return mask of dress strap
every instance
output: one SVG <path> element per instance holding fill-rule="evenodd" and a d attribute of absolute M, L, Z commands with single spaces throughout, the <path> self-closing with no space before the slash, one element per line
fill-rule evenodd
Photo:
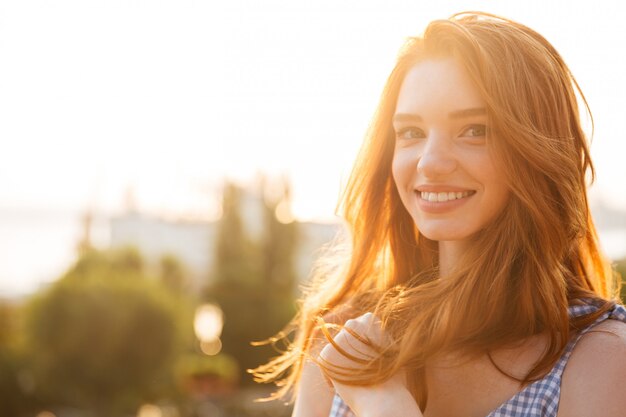
<path fill-rule="evenodd" d="M 560 379 L 567 363 L 576 345 L 582 337 L 600 323 L 608 319 L 614 319 L 626 322 L 626 308 L 622 305 L 616 303 L 613 308 L 603 314 L 599 317 L 590 325 L 583 329 L 570 340 L 565 349 L 561 357 L 553 368 L 551 372 Z M 589 314 L 597 311 L 603 300 L 589 299 L 583 299 L 584 304 L 570 306 L 568 311 L 571 318 Z"/>

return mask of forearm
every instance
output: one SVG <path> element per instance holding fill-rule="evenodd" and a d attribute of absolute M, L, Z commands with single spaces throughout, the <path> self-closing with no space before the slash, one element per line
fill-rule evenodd
<path fill-rule="evenodd" d="M 358 417 L 409 417 L 424 417 L 415 400 L 407 390 L 397 390 L 391 395 L 383 395 L 385 396 L 372 395 L 367 404 L 363 404 L 357 414 Z"/>
<path fill-rule="evenodd" d="M 295 404 L 292 417 L 327 417 L 331 408 L 334 391 L 328 384 L 324 378 L 322 373 L 314 363 L 307 361 L 303 368 Z"/>
<path fill-rule="evenodd" d="M 335 383 L 335 388 L 342 399 L 350 408 L 357 417 L 424 417 L 417 403 L 406 387 L 388 381 L 382 384 L 371 386 L 348 386 L 341 384 Z"/>

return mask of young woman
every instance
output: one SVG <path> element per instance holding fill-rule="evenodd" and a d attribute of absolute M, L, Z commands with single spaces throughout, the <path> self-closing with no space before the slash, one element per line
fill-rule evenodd
<path fill-rule="evenodd" d="M 589 112 L 584 96 L 560 55 L 541 35 L 516 22 L 483 13 L 463 13 L 430 24 L 422 36 L 407 41 L 390 76 L 343 198 L 344 217 L 351 233 L 350 251 L 332 268 L 320 270 L 294 324 L 298 334 L 285 354 L 255 371 L 260 381 L 280 379 L 282 395 L 291 390 L 296 394 L 294 417 L 382 416 L 470 417 L 499 416 L 617 417 L 626 415 L 626 309 L 617 302 L 618 281 L 600 250 L 587 199 L 586 176 L 594 173 L 586 138 L 580 124 L 579 103 Z"/>

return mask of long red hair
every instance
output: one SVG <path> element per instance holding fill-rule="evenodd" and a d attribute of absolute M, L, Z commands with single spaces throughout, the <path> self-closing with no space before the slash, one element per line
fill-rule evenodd
<path fill-rule="evenodd" d="M 395 339 L 393 351 L 346 379 L 346 383 L 366 385 L 382 381 L 402 368 L 410 370 L 413 393 L 422 407 L 427 399 L 421 379 L 426 361 L 443 353 L 460 352 L 469 356 L 481 355 L 540 333 L 548 334 L 548 350 L 523 380 L 524 384 L 540 378 L 551 368 L 562 353 L 572 331 L 588 325 L 616 303 L 619 283 L 600 249 L 587 198 L 586 179 L 593 181 L 594 170 L 585 133 L 580 125 L 579 104 L 591 115 L 586 101 L 574 77 L 554 47 L 538 33 L 521 24 L 489 14 L 472 12 L 453 15 L 450 19 L 431 22 L 422 36 L 408 39 L 387 82 L 340 204 L 351 238 L 347 252 L 327 257 L 302 301 L 300 310 L 289 329 L 297 332 L 285 353 L 254 371 L 258 381 L 278 380 L 280 396 L 294 388 L 317 332 L 318 318 L 334 314 L 338 321 L 373 310 L 382 318 L 385 328 Z M 391 173 L 395 137 L 391 123 L 400 87 L 407 72 L 423 59 L 453 56 L 463 65 L 486 101 L 490 135 L 498 138 L 493 148 L 509 179 L 511 198 L 502 213 L 489 225 L 472 237 L 473 244 L 451 275 L 442 280 L 438 268 L 438 245 L 420 234 L 397 194 Z M 582 298 L 595 298 L 600 306 L 596 314 L 570 319 L 567 308 Z"/>

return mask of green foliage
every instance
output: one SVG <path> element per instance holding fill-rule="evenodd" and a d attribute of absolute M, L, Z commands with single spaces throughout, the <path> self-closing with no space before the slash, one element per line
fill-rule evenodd
<path fill-rule="evenodd" d="M 216 246 L 216 261 L 211 284 L 207 289 L 206 298 L 220 306 L 224 313 L 224 327 L 222 335 L 223 351 L 238 360 L 242 371 L 241 378 L 244 383 L 251 383 L 252 379 L 245 371 L 268 361 L 277 352 L 270 346 L 252 347 L 250 342 L 264 340 L 274 335 L 287 324 L 295 312 L 294 290 L 296 279 L 294 268 L 294 257 L 297 246 L 297 223 L 283 224 L 278 222 L 274 214 L 277 204 L 288 195 L 287 191 L 275 199 L 266 198 L 262 203 L 263 235 L 255 242 L 244 227 L 242 216 L 242 190 L 229 183 L 225 187 L 223 206 L 223 216 L 218 226 Z"/>
<path fill-rule="evenodd" d="M 230 383 L 236 383 L 239 376 L 239 368 L 236 360 L 225 354 L 219 354 L 215 356 L 209 356 L 198 354 L 186 354 L 179 357 L 176 366 L 176 370 L 179 378 L 184 378 L 204 376 L 213 376 Z"/>
<path fill-rule="evenodd" d="M 15 317 L 16 313 L 14 308 L 9 304 L 4 302 L 0 302 L 0 347 L 6 347 L 10 345 L 15 334 Z"/>
<path fill-rule="evenodd" d="M 26 398 L 18 382 L 19 369 L 20 359 L 14 351 L 6 348 L 0 348 L 0 412 L 4 415 L 19 415 L 23 410 L 27 408 L 26 402 Z"/>
<path fill-rule="evenodd" d="M 176 299 L 156 280 L 145 276 L 142 259 L 134 249 L 104 253 L 92 251 L 86 252 L 68 272 L 46 292 L 33 298 L 26 308 L 25 333 L 29 360 L 37 385 L 37 392 L 44 401 L 92 409 L 103 415 L 112 415 L 123 410 L 133 410 L 143 401 L 154 398 L 172 387 L 173 379 L 171 374 L 173 360 L 180 347 L 180 332 L 177 327 Z"/>
<path fill-rule="evenodd" d="M 175 256 L 171 255 L 164 255 L 160 261 L 160 280 L 170 291 L 176 294 L 182 295 L 187 286 L 186 274 L 183 266 Z"/>
<path fill-rule="evenodd" d="M 268 291 L 267 288 L 243 286 L 237 283 L 219 283 L 211 288 L 211 299 L 220 305 L 224 313 L 224 327 L 222 335 L 223 352 L 233 356 L 239 361 L 241 371 L 240 378 L 245 383 L 253 382 L 245 371 L 267 361 L 271 357 L 276 355 L 276 351 L 270 346 L 254 347 L 251 342 L 264 340 L 280 331 L 287 323 L 295 313 L 293 299 L 290 293 Z"/>
<path fill-rule="evenodd" d="M 19 373 L 23 360 L 15 344 L 17 337 L 17 308 L 7 303 L 0 303 L 0 415 L 18 415 L 28 408 L 25 394 L 19 383 Z"/>
<path fill-rule="evenodd" d="M 246 282 L 253 285 L 260 272 L 261 264 L 261 255 L 258 249 L 258 245 L 249 237 L 245 229 L 241 211 L 243 191 L 233 184 L 225 184 L 223 198 L 223 215 L 218 224 L 216 240 L 214 275 L 217 280 L 225 282 Z"/>
<path fill-rule="evenodd" d="M 275 212 L 282 198 L 289 198 L 289 189 L 285 186 L 282 197 L 277 199 L 273 199 L 266 197 L 263 207 L 265 226 L 265 232 L 261 243 L 262 263 L 263 266 L 262 277 L 266 285 L 274 291 L 278 291 L 286 294 L 289 292 L 293 293 L 295 284 L 297 280 L 294 265 L 294 260 L 297 248 L 298 240 L 298 234 L 297 223 L 293 222 L 285 224 L 278 221 Z"/>

